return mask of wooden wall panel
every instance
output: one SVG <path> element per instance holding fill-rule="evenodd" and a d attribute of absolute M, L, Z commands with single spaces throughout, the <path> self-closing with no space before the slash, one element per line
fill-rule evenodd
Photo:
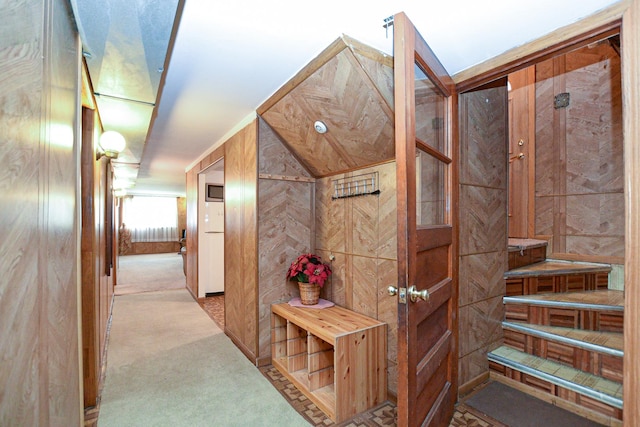
<path fill-rule="evenodd" d="M 397 283 L 397 256 L 396 237 L 397 233 L 396 216 L 395 161 L 377 166 L 317 180 L 315 197 L 316 201 L 315 219 L 316 223 L 316 252 L 327 262 L 332 254 L 336 258 L 331 262 L 332 276 L 325 286 L 322 296 L 344 307 L 384 321 L 388 323 L 388 385 L 390 393 L 395 394 L 397 381 L 395 368 L 397 360 L 397 300 L 388 295 L 387 287 Z M 380 195 L 375 195 L 332 200 L 333 190 L 333 180 L 375 171 L 379 173 Z"/>
<path fill-rule="evenodd" d="M 255 362 L 258 351 L 257 347 L 258 296 L 257 276 L 258 272 L 257 245 L 257 119 L 224 143 L 225 174 L 225 331 L 251 360 Z"/>
<path fill-rule="evenodd" d="M 259 346 L 258 363 L 268 363 L 271 352 L 270 343 L 271 339 L 270 328 L 271 304 L 288 301 L 300 293 L 295 283 L 287 280 L 285 276 L 289 266 L 300 254 L 313 251 L 315 230 L 313 204 L 315 181 L 286 147 L 277 135 L 263 120 L 259 118 L 258 147 L 258 168 L 261 177 L 258 181 L 258 280 L 259 293 L 258 314 Z"/>
<path fill-rule="evenodd" d="M 458 297 L 460 314 L 459 333 L 460 338 L 458 379 L 461 389 L 489 372 L 486 354 L 503 337 L 499 327 L 503 314 L 501 298 L 505 291 L 504 273 L 507 269 L 507 149 L 508 128 L 506 119 L 508 104 L 506 86 L 499 86 L 460 94 L 460 192 L 459 293 Z M 486 326 L 478 329 L 477 324 Z"/>
<path fill-rule="evenodd" d="M 0 32 L 0 104 L 4 107 L 0 119 L 0 184 L 3 202 L 0 217 L 3 237 L 0 244 L 0 317 L 5 333 L 0 334 L 1 361 L 0 366 L 0 386 L 4 392 L 0 401 L 0 425 L 80 425 L 82 418 L 80 372 L 79 323 L 79 241 L 80 220 L 77 199 L 80 159 L 79 136 L 80 120 L 80 46 L 67 2 L 55 0 L 24 0 L 2 8 Z"/>
<path fill-rule="evenodd" d="M 186 248 L 187 253 L 186 258 L 187 265 L 186 280 L 187 288 L 193 297 L 197 300 L 198 290 L 198 197 L 198 178 L 199 166 L 193 168 L 186 173 L 186 188 L 187 196 L 186 209 L 187 213 L 186 234 Z"/>
<path fill-rule="evenodd" d="M 536 65 L 536 234 L 551 237 L 551 254 L 566 254 L 624 258 L 624 233 L 622 109 L 620 59 L 616 51 L 607 40 Z M 570 105 L 565 108 L 554 108 L 553 99 L 558 93 L 570 93 Z"/>

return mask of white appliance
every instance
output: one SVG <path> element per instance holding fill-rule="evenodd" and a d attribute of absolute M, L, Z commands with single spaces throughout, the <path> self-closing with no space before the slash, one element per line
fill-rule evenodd
<path fill-rule="evenodd" d="M 224 233 L 224 202 L 204 202 L 203 223 L 203 229 L 205 233 Z"/>
<path fill-rule="evenodd" d="M 205 249 L 199 258 L 202 274 L 200 278 L 200 283 L 204 290 L 205 295 L 224 292 L 224 202 L 205 202 L 203 213 L 203 242 L 202 249 Z"/>

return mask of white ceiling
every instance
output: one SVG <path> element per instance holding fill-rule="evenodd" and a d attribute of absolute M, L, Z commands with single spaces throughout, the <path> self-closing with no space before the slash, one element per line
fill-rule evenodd
<path fill-rule="evenodd" d="M 155 118 L 143 144 L 142 154 L 127 153 L 121 160 L 140 164 L 135 187 L 128 193 L 185 195 L 185 170 L 213 147 L 223 142 L 249 120 L 257 107 L 333 41 L 343 33 L 385 52 L 392 54 L 392 28 L 387 37 L 383 19 L 403 10 L 416 26 L 449 73 L 453 74 L 580 19 L 617 2 L 612 0 L 450 0 L 445 2 L 430 0 L 326 0 L 315 4 L 296 0 L 237 0 L 231 1 L 185 0 L 169 63 L 164 69 L 165 79 L 159 102 L 151 97 L 150 103 L 155 103 Z M 90 52 L 95 56 L 88 60 L 92 81 L 97 79 L 89 61 L 108 56 L 110 46 L 119 44 L 119 51 L 137 49 L 133 55 L 119 55 L 118 60 L 124 64 L 142 54 L 147 66 L 132 70 L 111 67 L 111 71 L 134 83 L 128 90 L 137 95 L 138 82 L 157 79 L 157 52 L 167 35 L 167 17 L 176 10 L 175 0 L 72 0 L 78 21 L 86 21 L 78 10 L 89 4 L 93 7 L 109 4 L 114 12 L 122 4 L 138 4 L 141 44 L 131 40 L 134 36 L 115 38 L 116 21 L 124 14 L 111 12 L 109 32 L 102 30 L 103 37 L 116 39 L 101 52 Z M 84 44 L 95 29 L 81 24 L 80 29 Z M 112 121 L 98 104 L 105 126 Z M 103 62 L 99 78 L 103 81 L 108 73 Z M 134 71 L 141 73 L 144 79 L 138 81 Z M 127 22 L 119 28 L 131 28 L 131 22 Z M 158 27 L 147 24 L 155 19 Z M 153 49 L 149 48 L 149 40 L 154 40 Z"/>

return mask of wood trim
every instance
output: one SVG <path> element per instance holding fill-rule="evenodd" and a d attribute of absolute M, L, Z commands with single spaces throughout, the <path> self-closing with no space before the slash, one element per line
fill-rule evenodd
<path fill-rule="evenodd" d="M 453 76 L 459 92 L 465 91 L 501 77 L 513 71 L 550 58 L 554 56 L 618 33 L 622 15 L 633 0 L 624 0 L 581 20 L 556 30 L 530 43 L 517 47 L 480 64 L 461 71 Z"/>
<path fill-rule="evenodd" d="M 417 237 L 417 247 L 419 252 L 428 250 L 443 246 L 450 245 L 452 242 L 452 227 L 448 225 L 442 226 L 435 226 L 418 228 Z M 421 233 L 422 230 L 436 231 L 436 238 L 432 235 L 428 240 L 424 238 L 425 233 Z"/>
<path fill-rule="evenodd" d="M 622 53 L 623 123 L 625 170 L 625 271 L 624 372 L 623 394 L 627 397 L 624 403 L 624 427 L 640 426 L 640 402 L 637 398 L 640 394 L 640 330 L 637 326 L 640 322 L 640 147 L 640 125 L 637 119 L 640 115 L 640 0 L 633 0 L 624 15 L 621 41 L 623 46 Z"/>
<path fill-rule="evenodd" d="M 306 177 L 298 176 L 293 176 L 277 175 L 261 173 L 258 175 L 259 179 L 275 180 L 284 181 L 289 181 L 300 182 L 315 183 L 315 178 Z"/>
<path fill-rule="evenodd" d="M 417 148 L 434 157 L 440 161 L 449 165 L 452 161 L 452 159 L 448 157 L 444 154 L 438 150 L 434 148 L 420 139 L 416 137 L 416 146 Z"/>
<path fill-rule="evenodd" d="M 536 216 L 535 207 L 535 186 L 529 183 L 535 183 L 536 169 L 535 163 L 536 143 L 536 126 L 535 101 L 536 97 L 535 80 L 535 67 L 531 66 L 527 72 L 527 81 L 532 83 L 528 85 L 529 90 L 528 97 L 529 106 L 528 123 L 528 149 L 527 153 L 528 163 L 528 171 L 527 216 L 527 237 L 535 236 L 535 220 Z"/>

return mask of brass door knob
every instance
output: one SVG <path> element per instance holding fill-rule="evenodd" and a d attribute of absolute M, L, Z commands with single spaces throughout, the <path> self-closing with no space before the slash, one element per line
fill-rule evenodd
<path fill-rule="evenodd" d="M 389 287 L 388 285 L 387 291 L 390 296 L 394 296 L 397 295 L 398 291 L 397 287 L 390 285 Z"/>
<path fill-rule="evenodd" d="M 429 299 L 429 295 L 428 290 L 424 289 L 425 290 L 418 291 L 416 287 L 415 286 L 411 286 L 408 291 L 409 293 L 410 299 L 412 302 L 416 302 L 420 299 L 426 301 Z"/>

